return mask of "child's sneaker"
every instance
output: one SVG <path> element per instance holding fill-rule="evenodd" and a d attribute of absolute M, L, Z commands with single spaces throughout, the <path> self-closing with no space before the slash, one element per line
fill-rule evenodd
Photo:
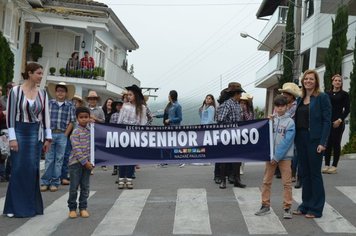
<path fill-rule="evenodd" d="M 73 210 L 71 211 L 70 211 L 68 216 L 70 216 L 68 217 L 72 219 L 77 218 L 77 212 Z"/>
<path fill-rule="evenodd" d="M 118 183 L 118 189 L 123 189 L 125 184 L 124 179 L 125 178 L 119 178 Z"/>
<path fill-rule="evenodd" d="M 81 210 L 80 211 L 80 216 L 83 218 L 88 218 L 90 216 L 88 211 L 85 209 Z"/>
<path fill-rule="evenodd" d="M 286 209 L 284 209 L 283 218 L 286 219 L 292 219 L 292 213 L 290 209 L 288 208 Z"/>
<path fill-rule="evenodd" d="M 256 216 L 263 216 L 271 213 L 270 211 L 270 207 L 266 206 L 264 206 L 262 205 L 260 209 L 260 210 L 255 213 Z"/>
<path fill-rule="evenodd" d="M 126 185 L 127 189 L 133 189 L 133 185 L 132 180 L 131 178 L 126 178 Z"/>

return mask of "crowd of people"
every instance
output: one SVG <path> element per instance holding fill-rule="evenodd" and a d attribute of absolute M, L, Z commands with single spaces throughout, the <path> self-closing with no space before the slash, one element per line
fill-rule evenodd
<path fill-rule="evenodd" d="M 178 101 L 178 92 L 174 90 L 169 91 L 168 102 L 162 115 L 153 115 L 147 105 L 148 97 L 143 95 L 141 88 L 136 85 L 128 86 L 124 94 L 118 95 L 119 99 L 108 98 L 101 106 L 101 97 L 92 89 L 84 99 L 75 93 L 75 86 L 64 83 L 48 83 L 47 90 L 38 88 L 43 75 L 43 67 L 36 63 L 29 63 L 26 67 L 23 76 L 24 82 L 20 85 L 7 84 L 7 95 L 3 96 L 0 105 L 0 122 L 2 130 L 7 130 L 10 150 L 10 157 L 0 159 L 0 181 L 9 181 L 3 213 L 10 217 L 31 217 L 43 213 L 42 191 L 56 192 L 60 185 L 70 185 L 68 202 L 69 218 L 89 217 L 87 200 L 89 195 L 90 181 L 94 166 L 90 161 L 90 123 L 107 123 L 137 125 L 151 125 L 153 118 L 162 118 L 165 126 L 179 126 L 183 119 L 182 108 Z M 301 89 L 295 83 L 287 83 L 278 91 L 282 93 L 274 98 L 274 113 L 268 116 L 273 122 L 274 156 L 266 163 L 262 187 L 261 206 L 255 215 L 262 216 L 270 213 L 271 186 L 277 166 L 282 179 L 284 219 L 290 219 L 293 215 L 303 215 L 307 218 L 318 218 L 322 216 L 325 199 L 322 173 L 336 174 L 339 159 L 341 138 L 345 127 L 344 122 L 349 113 L 349 98 L 347 93 L 342 90 L 342 76 L 336 74 L 332 79 L 332 90 L 326 93 L 321 92 L 319 76 L 315 70 L 306 70 L 301 80 Z M 212 94 L 206 95 L 201 106 L 197 108 L 201 124 L 231 124 L 255 119 L 253 103 L 253 95 L 247 94 L 239 82 L 231 82 L 221 92 L 217 102 Z M 227 189 L 227 182 L 238 188 L 246 188 L 241 179 L 243 162 L 215 163 L 214 180 L 220 189 Z M 138 165 L 118 165 L 113 168 L 112 175 L 118 175 L 117 181 L 118 189 L 134 189 L 135 169 Z M 302 187 L 302 203 L 292 212 L 292 184 L 296 180 L 296 188 Z M 42 153 L 45 153 L 45 170 L 40 178 L 39 164 Z M 321 168 L 325 151 L 325 168 Z M 333 163 L 330 167 L 331 152 L 333 152 Z M 80 189 L 79 201 L 77 201 L 78 189 Z M 107 170 L 105 165 L 102 170 Z"/>

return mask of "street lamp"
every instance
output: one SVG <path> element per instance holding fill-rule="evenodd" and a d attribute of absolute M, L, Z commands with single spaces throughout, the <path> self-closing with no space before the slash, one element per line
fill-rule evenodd
<path fill-rule="evenodd" d="M 273 48 L 269 46 L 252 36 L 245 32 L 241 32 L 240 35 L 241 37 L 246 38 L 248 37 L 256 41 L 262 45 L 266 46 L 268 48 L 273 51 L 277 53 L 281 53 L 279 52 Z M 282 53 L 281 54 L 281 55 L 290 61 L 292 65 L 294 64 L 293 60 L 289 57 Z"/>

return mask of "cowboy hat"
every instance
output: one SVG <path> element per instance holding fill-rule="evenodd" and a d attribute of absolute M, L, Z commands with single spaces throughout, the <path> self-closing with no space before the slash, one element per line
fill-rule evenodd
<path fill-rule="evenodd" d="M 140 96 L 142 100 L 144 100 L 144 96 L 143 96 L 141 88 L 140 89 L 137 85 L 133 84 L 133 85 L 126 87 L 125 88 L 126 90 L 135 92 Z"/>
<path fill-rule="evenodd" d="M 56 88 L 59 87 L 65 87 L 67 89 L 66 98 L 70 100 L 71 99 L 72 99 L 75 93 L 75 89 L 74 85 L 68 84 L 67 84 L 64 82 L 60 82 L 58 83 L 49 83 L 48 86 L 48 91 L 49 95 L 53 98 L 56 98 Z"/>
<path fill-rule="evenodd" d="M 88 97 L 87 95 L 86 100 L 88 100 L 90 98 L 96 98 L 98 101 L 100 98 L 100 96 L 98 96 L 96 91 L 92 90 L 90 92 L 89 90 Z"/>
<path fill-rule="evenodd" d="M 244 90 L 243 90 L 240 83 L 236 82 L 231 82 L 228 84 L 228 88 L 225 89 L 226 92 L 239 92 L 241 93 L 246 91 Z"/>
<path fill-rule="evenodd" d="M 279 92 L 284 93 L 282 92 L 288 93 L 292 95 L 296 98 L 301 96 L 301 91 L 297 84 L 296 84 L 292 82 L 288 82 L 283 84 L 282 89 L 278 89 Z"/>
<path fill-rule="evenodd" d="M 253 98 L 253 96 L 247 93 L 243 93 L 241 96 L 240 100 L 242 100 L 251 101 Z"/>

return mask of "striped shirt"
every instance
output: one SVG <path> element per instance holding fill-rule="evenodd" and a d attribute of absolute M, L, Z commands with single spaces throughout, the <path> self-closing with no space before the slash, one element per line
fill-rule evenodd
<path fill-rule="evenodd" d="M 86 162 L 90 161 L 90 128 L 88 127 L 83 127 L 79 125 L 78 125 L 74 130 L 71 136 L 70 135 L 70 139 L 72 146 L 72 150 L 69 159 L 69 165 L 72 165 L 78 163 L 82 163 L 80 164 L 85 166 Z"/>
<path fill-rule="evenodd" d="M 45 137 L 46 139 L 52 139 L 51 131 L 50 126 L 50 119 L 48 101 L 48 96 L 45 90 L 40 89 L 33 103 L 30 103 L 28 99 L 26 98 L 21 86 L 14 86 L 10 91 L 8 98 L 7 105 L 7 124 L 9 135 L 9 140 L 16 140 L 15 127 L 16 122 L 34 123 L 39 122 L 40 124 L 39 136 L 39 140 L 43 141 Z"/>
<path fill-rule="evenodd" d="M 60 106 L 59 103 L 55 100 L 57 99 L 52 99 L 49 101 L 49 105 L 51 124 L 51 129 L 53 129 L 62 130 L 64 133 L 67 128 L 68 125 L 75 122 L 75 107 L 68 101 L 64 101 Z"/>

